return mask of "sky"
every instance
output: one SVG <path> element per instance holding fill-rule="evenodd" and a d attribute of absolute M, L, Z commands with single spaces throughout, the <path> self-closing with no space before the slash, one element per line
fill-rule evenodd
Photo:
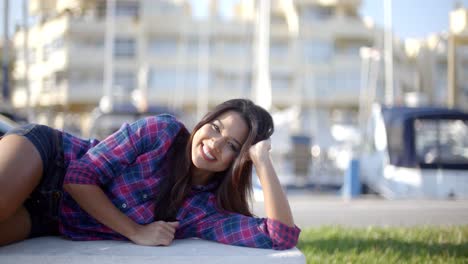
<path fill-rule="evenodd" d="M 456 2 L 458 2 L 468 9 L 468 0 L 393 0 L 392 6 L 393 8 L 393 28 L 395 35 L 401 38 L 425 38 L 431 33 L 440 33 L 448 30 L 449 18 L 449 13 L 453 8 Z M 384 0 L 362 0 L 362 6 L 360 11 L 361 15 L 370 17 L 379 25 L 383 25 L 383 17 L 384 11 L 383 6 Z M 15 23 L 21 23 L 21 4 L 24 0 L 10 0 L 10 32 L 12 32 Z M 219 0 L 221 12 L 223 14 L 228 14 L 230 5 L 239 0 Z M 194 12 L 200 14 L 203 6 L 210 0 L 190 0 L 193 4 Z M 3 20 L 4 0 L 1 0 L 1 7 L 0 18 L 2 37 L 3 35 Z"/>
<path fill-rule="evenodd" d="M 448 30 L 449 20 L 449 12 L 453 10 L 456 2 L 458 2 L 468 9 L 468 0 L 392 0 L 393 16 L 393 29 L 396 35 L 401 38 L 425 38 L 431 33 L 440 33 Z M 360 15 L 371 17 L 376 24 L 384 26 L 384 10 L 383 6 L 384 0 L 362 0 Z M 238 2 L 238 0 L 219 0 L 222 12 L 228 13 L 230 3 Z M 201 3 L 200 6 L 209 0 L 191 0 L 191 2 L 196 2 Z M 195 7 L 195 12 L 199 12 Z"/>
<path fill-rule="evenodd" d="M 464 8 L 468 8 L 468 0 L 393 0 L 392 7 L 393 17 L 393 28 L 395 35 L 401 38 L 425 38 L 431 33 L 439 33 L 448 31 L 449 23 L 449 12 L 453 10 L 456 2 L 460 3 Z M 361 15 L 370 17 L 379 25 L 384 25 L 384 13 L 383 4 L 384 0 L 362 0 L 363 4 L 361 10 Z"/>

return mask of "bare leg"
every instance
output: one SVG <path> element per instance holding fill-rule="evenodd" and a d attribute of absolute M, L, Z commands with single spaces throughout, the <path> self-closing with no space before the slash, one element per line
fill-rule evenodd
<path fill-rule="evenodd" d="M 22 205 L 11 217 L 4 221 L 0 223 L 0 246 L 6 245 L 15 242 L 23 240 L 27 238 L 30 232 L 31 228 L 31 222 L 29 214 L 25 208 Z"/>
<path fill-rule="evenodd" d="M 0 140 L 0 223 L 11 220 L 11 217 L 17 216 L 19 209 L 40 181 L 43 169 L 42 161 L 39 152 L 31 142 L 24 137 L 16 135 L 8 135 Z M 25 213 L 19 213 L 21 216 Z"/>

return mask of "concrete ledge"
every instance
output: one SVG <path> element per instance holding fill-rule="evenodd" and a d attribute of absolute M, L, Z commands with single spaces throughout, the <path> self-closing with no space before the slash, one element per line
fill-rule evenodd
<path fill-rule="evenodd" d="M 232 263 L 253 263 L 257 264 L 266 263 L 270 264 L 283 263 L 302 264 L 306 263 L 304 255 L 296 248 L 280 251 L 265 249 L 259 249 L 225 245 L 219 243 L 197 239 L 191 239 L 175 240 L 170 247 L 153 247 L 139 246 L 129 242 L 115 241 L 95 241 L 79 242 L 67 240 L 59 237 L 41 237 L 6 246 L 0 248 L 0 259 L 2 264 L 19 264 L 26 263 L 45 264 L 64 263 L 68 264 L 83 263 L 89 264 L 96 263 L 103 264 L 136 263 L 140 264 L 151 263 L 193 263 L 198 264 L 221 263 L 225 264 Z"/>

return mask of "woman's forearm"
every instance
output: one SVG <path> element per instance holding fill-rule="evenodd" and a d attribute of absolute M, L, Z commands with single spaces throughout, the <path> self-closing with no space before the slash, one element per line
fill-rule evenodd
<path fill-rule="evenodd" d="M 277 220 L 293 228 L 294 223 L 290 207 L 287 199 L 284 193 L 277 176 L 275 171 L 270 157 L 267 157 L 262 160 L 254 160 L 254 165 L 262 186 L 263 191 L 264 195 L 264 201 L 265 209 L 267 217 Z"/>
<path fill-rule="evenodd" d="M 139 225 L 119 210 L 116 207 L 105 194 L 99 186 L 82 184 L 65 184 L 64 188 L 80 206 L 84 210 L 93 217 L 100 222 L 115 231 L 130 239 L 137 231 L 138 226 Z"/>

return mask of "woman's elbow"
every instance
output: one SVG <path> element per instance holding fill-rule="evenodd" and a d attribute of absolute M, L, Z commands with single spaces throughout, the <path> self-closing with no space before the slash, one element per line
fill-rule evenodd
<path fill-rule="evenodd" d="M 298 227 L 294 225 L 293 227 L 286 225 L 278 221 L 273 220 L 268 218 L 267 223 L 269 234 L 272 241 L 273 247 L 271 248 L 278 250 L 290 249 L 296 246 L 298 242 L 300 233 L 301 231 Z"/>
<path fill-rule="evenodd" d="M 81 193 L 83 190 L 83 186 L 85 185 L 79 184 L 66 183 L 64 184 L 63 185 L 63 190 L 72 195 L 73 197 L 73 195 Z"/>
<path fill-rule="evenodd" d="M 285 250 L 293 248 L 297 245 L 298 240 L 296 239 L 294 240 L 288 240 L 274 241 L 273 244 L 272 249 L 277 250 Z"/>
<path fill-rule="evenodd" d="M 77 188 L 75 187 L 77 187 L 76 184 L 69 184 L 65 183 L 64 185 L 63 183 L 63 190 L 71 194 L 75 192 Z"/>

